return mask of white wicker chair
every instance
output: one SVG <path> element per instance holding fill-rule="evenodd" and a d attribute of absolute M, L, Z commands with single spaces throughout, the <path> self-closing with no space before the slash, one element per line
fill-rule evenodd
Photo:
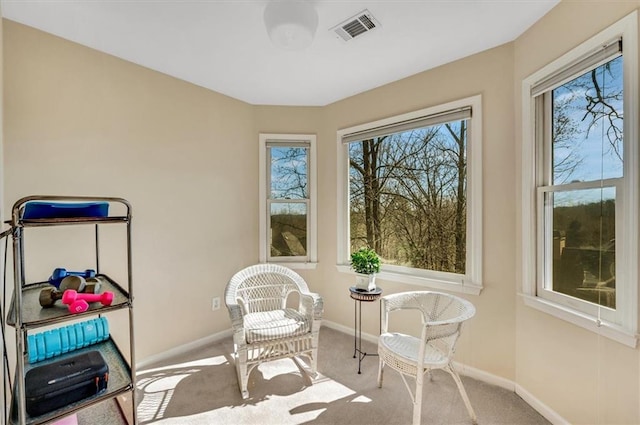
<path fill-rule="evenodd" d="M 471 303 L 458 297 L 443 293 L 427 291 L 415 291 L 389 295 L 381 298 L 382 308 L 382 330 L 378 343 L 379 365 L 378 386 L 382 387 L 384 366 L 386 365 L 399 372 L 411 396 L 413 403 L 413 425 L 420 424 L 422 401 L 422 390 L 425 375 L 434 369 L 441 369 L 449 373 L 455 381 L 473 423 L 477 424 L 477 418 L 460 378 L 452 365 L 452 359 L 463 322 L 475 315 L 475 308 Z M 408 309 L 420 310 L 422 318 L 422 330 L 420 338 L 400 333 L 388 333 L 389 313 L 395 310 L 406 310 Z M 408 384 L 405 376 L 415 377 L 415 392 Z"/>
<path fill-rule="evenodd" d="M 310 375 L 315 378 L 317 369 L 317 356 L 319 332 L 323 310 L 323 300 L 318 294 L 310 293 L 307 284 L 300 275 L 285 267 L 273 264 L 259 264 L 242 269 L 232 277 L 225 290 L 225 301 L 232 323 L 237 374 L 238 382 L 243 399 L 248 398 L 247 384 L 249 375 L 253 369 L 261 363 L 286 357 L 306 356 L 310 362 Z M 299 293 L 299 303 L 298 308 L 287 307 L 287 299 L 291 293 Z"/>

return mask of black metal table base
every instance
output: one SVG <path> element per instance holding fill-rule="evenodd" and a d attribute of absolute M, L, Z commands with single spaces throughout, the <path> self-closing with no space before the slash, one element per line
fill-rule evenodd
<path fill-rule="evenodd" d="M 362 309 L 361 300 L 354 300 L 355 305 L 354 312 L 354 351 L 353 358 L 358 357 L 358 374 L 361 374 L 361 364 L 363 359 L 367 356 L 378 356 L 378 354 L 367 353 L 362 351 L 361 324 Z"/>
<path fill-rule="evenodd" d="M 362 351 L 362 304 L 361 306 L 362 301 L 369 302 L 377 300 L 380 296 L 382 291 L 379 287 L 371 293 L 365 293 L 367 292 L 360 293 L 354 292 L 354 288 L 350 288 L 351 292 L 351 296 L 354 300 L 354 349 L 353 358 L 358 358 L 358 374 L 361 374 L 361 364 L 363 359 L 367 356 L 378 356 L 378 353 L 369 353 Z"/>

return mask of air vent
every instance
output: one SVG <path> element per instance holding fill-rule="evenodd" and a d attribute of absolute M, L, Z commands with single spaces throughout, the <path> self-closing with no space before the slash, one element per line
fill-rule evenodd
<path fill-rule="evenodd" d="M 368 10 L 364 10 L 331 29 L 338 37 L 344 41 L 348 41 L 367 33 L 381 26 L 379 23 Z"/>

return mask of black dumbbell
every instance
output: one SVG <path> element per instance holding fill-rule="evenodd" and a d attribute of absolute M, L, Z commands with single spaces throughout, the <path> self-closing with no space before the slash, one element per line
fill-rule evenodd
<path fill-rule="evenodd" d="M 40 291 L 39 300 L 40 305 L 44 308 L 53 307 L 56 301 L 62 298 L 63 291 L 58 291 L 55 287 L 51 286 Z"/>
<path fill-rule="evenodd" d="M 56 300 L 61 299 L 64 291 L 70 289 L 78 292 L 98 294 L 101 290 L 101 281 L 97 278 L 90 278 L 86 280 L 79 276 L 67 276 L 61 281 L 59 290 L 52 286 L 41 290 L 39 297 L 40 305 L 45 308 L 54 306 Z"/>
<path fill-rule="evenodd" d="M 58 290 L 62 292 L 68 289 L 72 289 L 78 292 L 84 292 L 86 285 L 86 281 L 83 277 L 75 275 L 68 275 L 62 279 L 59 285 Z"/>
<path fill-rule="evenodd" d="M 90 293 L 97 294 L 101 292 L 101 287 L 102 283 L 101 282 L 98 278 L 94 277 L 86 279 L 86 284 L 84 290 L 78 292 Z M 70 289 L 74 289 L 72 288 L 67 288 Z"/>

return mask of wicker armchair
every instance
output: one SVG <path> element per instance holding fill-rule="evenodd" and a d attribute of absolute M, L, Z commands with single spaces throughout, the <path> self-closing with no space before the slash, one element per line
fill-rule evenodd
<path fill-rule="evenodd" d="M 306 356 L 310 363 L 310 374 L 312 378 L 316 376 L 318 341 L 324 302 L 318 294 L 310 293 L 307 285 L 303 278 L 293 271 L 283 266 L 272 264 L 259 264 L 242 269 L 232 277 L 225 290 L 225 301 L 232 323 L 237 374 L 238 382 L 243 399 L 248 398 L 247 384 L 249 375 L 253 369 L 261 363 L 282 358 L 294 358 L 298 356 Z M 299 305 L 295 308 L 287 307 L 287 299 L 291 293 L 299 293 Z"/>
<path fill-rule="evenodd" d="M 399 372 L 412 398 L 413 404 L 413 425 L 420 424 L 422 401 L 422 390 L 425 375 L 434 369 L 441 369 L 449 373 L 455 381 L 473 423 L 477 424 L 477 418 L 460 378 L 452 365 L 452 359 L 463 322 L 474 316 L 475 308 L 471 303 L 458 297 L 443 293 L 424 291 L 415 291 L 389 295 L 381 298 L 382 308 L 382 330 L 378 343 L 379 365 L 378 386 L 382 387 L 384 366 L 386 365 Z M 422 318 L 422 329 L 420 338 L 413 336 L 388 331 L 389 313 L 395 310 L 406 310 L 408 309 L 420 310 Z M 415 377 L 415 391 L 410 387 L 404 376 Z"/>

